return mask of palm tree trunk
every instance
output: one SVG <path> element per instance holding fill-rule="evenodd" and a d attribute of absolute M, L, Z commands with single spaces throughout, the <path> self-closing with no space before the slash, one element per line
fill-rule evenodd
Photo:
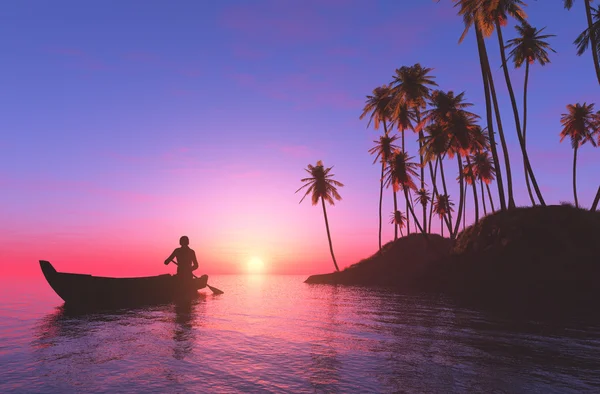
<path fill-rule="evenodd" d="M 593 60 L 597 78 L 600 85 L 600 64 L 598 56 L 598 52 L 596 51 L 597 45 L 596 41 L 596 37 L 592 29 L 593 21 L 592 22 L 591 4 L 591 0 L 584 0 L 585 5 L 586 15 L 588 26 L 590 33 L 590 43 Z"/>
<path fill-rule="evenodd" d="M 576 180 L 576 168 L 577 158 L 578 144 L 576 144 L 574 150 L 573 170 L 573 189 L 574 195 L 575 205 L 578 209 L 578 206 L 579 208 L 577 195 Z"/>
<path fill-rule="evenodd" d="M 464 232 L 466 225 L 466 216 L 467 208 L 466 210 L 467 196 L 467 187 L 468 185 L 465 181 L 464 190 L 464 195 L 463 204 L 464 204 L 463 209 L 462 226 Z"/>
<path fill-rule="evenodd" d="M 393 195 L 394 211 L 394 216 L 397 210 L 397 198 L 396 191 L 393 191 Z M 398 227 L 394 220 L 394 240 L 397 240 L 398 238 Z"/>
<path fill-rule="evenodd" d="M 379 250 L 381 250 L 382 246 L 382 210 L 383 190 L 383 186 L 384 186 L 383 182 L 385 166 L 385 161 L 382 160 L 381 176 L 380 181 L 380 186 L 379 207 Z"/>
<path fill-rule="evenodd" d="M 511 101 L 517 134 L 522 153 L 527 187 L 530 199 L 533 205 L 535 205 L 535 201 L 531 189 L 529 178 L 529 171 L 532 175 L 532 184 L 534 180 L 537 188 L 537 183 L 533 174 L 525 144 L 525 119 L 524 122 L 523 132 L 521 132 L 520 122 L 516 100 L 508 70 L 508 65 L 505 53 L 505 48 L 502 35 L 502 30 L 498 18 L 495 22 L 504 74 Z M 529 63 L 526 61 L 526 74 L 524 96 L 524 100 L 526 100 L 527 73 L 529 69 Z M 535 189 L 541 204 L 545 205 L 538 188 Z M 526 101 L 524 103 L 524 120 L 526 115 Z"/>
<path fill-rule="evenodd" d="M 432 180 L 433 189 L 432 196 L 432 200 L 430 201 L 429 212 L 429 217 L 428 224 L 429 222 L 428 232 L 431 233 L 432 220 L 433 210 L 433 202 L 435 198 L 436 198 L 438 194 L 436 182 L 437 173 L 439 158 L 436 158 L 435 167 L 435 169 L 432 168 L 431 162 L 429 162 L 430 176 Z"/>
<path fill-rule="evenodd" d="M 423 155 L 421 152 L 422 147 L 422 143 L 424 136 L 422 129 L 418 133 L 419 138 L 418 142 L 419 148 L 420 170 L 420 187 L 423 191 L 425 188 L 425 183 L 424 178 L 425 174 L 424 169 L 424 160 Z M 422 205 L 422 214 L 423 226 L 426 230 L 427 226 L 427 218 L 426 205 Z M 415 112 L 417 125 L 419 125 L 421 121 L 420 116 L 420 110 L 416 107 Z"/>
<path fill-rule="evenodd" d="M 440 222 L 441 234 L 442 238 L 444 235 L 444 231 L 443 220 L 441 216 L 440 218 Z"/>
<path fill-rule="evenodd" d="M 489 86 L 484 58 L 485 45 L 481 31 L 476 23 L 475 27 L 481 71 L 483 81 L 486 106 L 486 115 L 488 130 L 490 141 L 490 148 L 494 162 L 494 166 L 497 178 L 498 194 L 502 211 L 506 209 L 506 204 L 500 163 L 496 146 L 495 137 L 493 127 L 493 119 L 491 105 Z"/>
<path fill-rule="evenodd" d="M 513 190 L 512 174 L 510 164 L 510 157 L 503 130 L 502 121 L 501 117 L 491 69 L 487 55 L 487 53 L 484 48 L 485 63 L 489 84 L 490 91 L 495 115 L 498 128 L 498 133 L 500 138 L 506 170 L 507 179 L 508 201 L 508 208 L 514 208 L 515 206 Z"/>
<path fill-rule="evenodd" d="M 463 169 L 462 162 L 461 158 L 459 154 L 456 155 L 457 158 L 459 173 L 460 195 L 459 200 L 459 205 L 457 217 L 457 220 L 455 224 L 454 230 L 451 234 L 451 238 L 454 239 L 458 232 L 460 227 L 463 210 L 464 198 L 464 188 Z"/>
<path fill-rule="evenodd" d="M 529 72 L 529 62 L 526 61 L 525 72 L 524 86 L 523 105 L 523 143 L 522 145 L 526 153 L 526 137 L 527 115 L 527 92 Z M 525 176 L 528 192 L 532 201 L 533 205 L 536 203 L 533 200 L 529 178 L 529 174 L 527 168 L 525 168 Z M 540 200 L 541 203 L 544 200 Z"/>
<path fill-rule="evenodd" d="M 471 183 L 473 190 L 473 194 L 475 210 L 475 223 L 478 223 L 479 219 L 479 207 L 476 188 L 476 179 L 472 179 L 472 183 Z M 467 165 L 472 169 L 471 164 L 468 154 L 466 157 Z"/>
<path fill-rule="evenodd" d="M 413 217 L 415 225 L 419 230 L 422 234 L 426 235 L 426 233 L 419 222 L 414 212 L 413 208 L 411 204 L 410 203 L 408 207 L 410 212 Z M 408 191 L 406 188 L 402 188 L 404 189 L 404 193 L 407 200 L 408 202 Z"/>
<path fill-rule="evenodd" d="M 443 161 L 444 157 L 440 157 L 440 170 L 444 192 L 445 195 L 448 196 L 447 188 L 445 178 L 443 167 Z M 452 222 L 452 215 L 450 209 L 447 214 L 448 216 L 447 224 L 448 226 L 448 232 L 451 236 L 453 227 Z"/>
<path fill-rule="evenodd" d="M 495 213 L 495 209 L 494 207 L 493 200 L 489 186 L 490 185 L 486 183 L 486 187 L 488 194 L 489 199 L 491 208 L 492 209 L 492 213 Z"/>
<path fill-rule="evenodd" d="M 327 233 L 329 244 L 331 254 L 334 264 L 336 271 L 339 271 L 339 268 L 337 264 L 333 249 L 332 244 L 328 222 L 328 219 L 326 211 L 325 203 L 323 198 L 321 198 L 324 215 L 327 232 Z"/>
<path fill-rule="evenodd" d="M 481 179 L 480 181 L 481 194 L 481 198 L 484 214 L 484 216 L 487 216 L 487 210 L 485 201 L 485 197 L 483 185 L 483 181 Z"/>
<path fill-rule="evenodd" d="M 598 204 L 600 200 L 600 186 L 599 186 L 598 190 L 592 205 L 590 211 L 596 211 Z"/>
<path fill-rule="evenodd" d="M 411 231 L 410 230 L 410 218 L 408 214 L 406 216 L 407 231 L 407 235 L 410 235 Z M 405 208 L 406 212 L 408 212 L 410 205 L 409 199 L 407 193 L 405 193 L 405 200 L 406 204 Z"/>

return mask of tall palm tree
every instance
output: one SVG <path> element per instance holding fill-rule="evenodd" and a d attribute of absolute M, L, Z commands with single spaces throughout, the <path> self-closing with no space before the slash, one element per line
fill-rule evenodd
<path fill-rule="evenodd" d="M 436 160 L 439 165 L 442 182 L 443 191 L 445 195 L 448 195 L 447 185 L 445 180 L 443 164 L 443 160 L 449 148 L 450 136 L 444 127 L 439 123 L 434 123 L 425 127 L 425 134 L 421 149 L 426 163 Z M 450 234 L 452 231 L 452 216 L 450 211 L 445 220 Z M 436 199 L 439 193 L 435 187 L 434 190 L 434 199 Z M 432 183 L 435 185 L 435 176 Z"/>
<path fill-rule="evenodd" d="M 374 162 L 374 164 L 379 160 L 381 163 L 380 191 L 379 202 L 379 249 L 382 249 L 382 201 L 383 195 L 384 173 L 387 164 L 394 150 L 398 148 L 394 143 L 398 138 L 397 136 L 390 136 L 386 134 L 374 141 L 376 145 L 369 150 L 369 154 L 376 155 Z"/>
<path fill-rule="evenodd" d="M 406 217 L 401 211 L 397 210 L 391 214 L 390 224 L 392 224 L 400 229 L 401 236 L 403 236 L 402 230 L 405 226 L 406 222 Z"/>
<path fill-rule="evenodd" d="M 495 179 L 495 172 L 494 167 L 491 161 L 488 151 L 484 150 L 481 150 L 476 152 L 471 156 L 471 160 L 473 165 L 473 169 L 476 177 L 479 181 L 481 185 L 481 190 L 482 200 L 485 208 L 485 201 L 483 188 L 484 182 L 487 189 L 491 207 L 494 212 L 494 207 L 493 202 L 489 188 L 489 184 Z"/>
<path fill-rule="evenodd" d="M 486 142 L 480 127 L 476 123 L 478 116 L 464 111 L 456 111 L 450 118 L 446 126 L 451 138 L 447 155 L 451 158 L 456 155 L 458 166 L 460 193 L 457 220 L 455 224 L 454 230 L 451 236 L 455 237 L 458 233 L 460 222 L 464 207 L 465 202 L 464 189 L 464 175 L 462 158 L 475 151 L 481 150 Z"/>
<path fill-rule="evenodd" d="M 580 146 L 589 141 L 596 147 L 593 134 L 595 132 L 597 120 L 596 115 L 593 111 L 594 107 L 594 103 L 586 104 L 585 102 L 582 104 L 578 103 L 574 105 L 570 104 L 566 107 L 569 113 L 562 114 L 561 121 L 563 128 L 560 134 L 562 142 L 567 136 L 570 137 L 572 147 L 574 151 L 573 168 L 573 186 L 574 198 L 576 207 L 579 207 L 577 195 L 576 182 L 576 174 L 577 152 Z"/>
<path fill-rule="evenodd" d="M 390 105 L 392 100 L 391 89 L 388 85 L 383 85 L 373 90 L 372 95 L 368 95 L 360 118 L 361 120 L 369 114 L 369 121 L 367 126 L 368 128 L 372 122 L 376 131 L 377 131 L 382 123 L 383 125 L 385 134 L 388 134 L 387 122 L 391 119 L 392 109 Z"/>
<path fill-rule="evenodd" d="M 529 179 L 531 174 L 531 182 L 534 186 L 536 193 L 541 204 L 545 205 L 535 177 L 528 158 L 526 147 L 527 113 L 527 93 L 530 64 L 537 62 L 542 66 L 550 62 L 547 50 L 555 52 L 545 40 L 555 35 L 540 35 L 545 28 L 540 30 L 525 23 L 515 26 L 519 35 L 517 38 L 509 40 L 507 47 L 512 49 L 508 56 L 513 60 L 515 68 L 520 68 L 525 62 L 525 71 L 523 103 L 522 149 L 525 166 L 525 175 L 528 192 L 534 204 Z"/>
<path fill-rule="evenodd" d="M 496 30 L 498 39 L 503 71 L 509 94 L 511 101 L 516 130 L 523 158 L 524 168 L 529 196 L 533 205 L 535 205 L 535 203 L 529 182 L 529 175 L 531 172 L 531 178 L 536 194 L 541 205 L 545 205 L 543 197 L 539 188 L 529 160 L 528 153 L 525 146 L 525 131 L 521 129 L 518 110 L 516 100 L 509 73 L 502 31 L 502 27 L 506 26 L 508 22 L 508 18 L 512 17 L 523 24 L 526 24 L 525 18 L 527 17 L 522 7 L 526 5 L 522 0 L 484 0 L 482 5 L 483 11 L 479 14 L 482 18 L 482 23 L 488 27 Z"/>
<path fill-rule="evenodd" d="M 463 18 L 465 28 L 459 40 L 459 43 L 463 41 L 469 29 L 473 26 L 475 30 L 478 48 L 486 101 L 486 108 L 487 126 L 492 142 L 491 146 L 498 179 L 498 190 L 502 210 L 506 209 L 506 202 L 504 194 L 502 175 L 496 150 L 493 126 L 492 105 L 495 115 L 505 163 L 507 179 L 508 199 L 508 207 L 511 208 L 515 207 L 512 181 L 512 175 L 510 167 L 510 158 L 504 134 L 493 80 L 484 38 L 488 37 L 493 33 L 494 27 L 494 21 L 491 15 L 488 11 L 489 7 L 487 1 L 477 0 L 453 0 L 456 6 L 460 7 L 459 13 Z"/>
<path fill-rule="evenodd" d="M 443 238 L 443 219 L 450 215 L 453 210 L 454 203 L 452 202 L 447 194 L 443 194 L 438 196 L 433 205 L 435 214 L 440 218 L 440 223 L 441 235 Z"/>
<path fill-rule="evenodd" d="M 417 188 L 413 178 L 418 179 L 417 164 L 411 161 L 413 158 L 408 156 L 407 152 L 396 150 L 391 157 L 386 174 L 386 185 L 389 186 L 391 185 L 395 191 L 403 190 L 406 200 L 409 201 L 408 194 L 408 190 L 416 190 Z M 416 217 L 411 204 L 408 204 L 409 211 L 413 217 L 414 222 L 421 232 L 426 233 Z M 398 209 L 395 206 L 395 211 Z"/>
<path fill-rule="evenodd" d="M 600 83 L 600 8 L 594 10 L 591 4 L 592 0 L 584 0 L 586 16 L 588 27 L 577 38 L 573 44 L 577 45 L 578 50 L 577 54 L 581 56 L 585 51 L 589 45 L 591 48 L 592 56 L 599 85 Z M 569 10 L 573 7 L 573 0 L 563 0 L 564 7 Z"/>
<path fill-rule="evenodd" d="M 392 89 L 395 100 L 395 119 L 397 119 L 399 110 L 403 104 L 412 110 L 417 124 L 420 123 L 421 112 L 426 108 L 427 100 L 429 97 L 431 87 L 436 86 L 435 77 L 430 74 L 434 69 L 424 67 L 417 63 L 410 67 L 404 66 L 395 70 L 392 83 Z M 421 168 L 420 171 L 421 189 L 425 188 L 425 180 L 423 160 L 423 156 L 419 154 Z M 417 127 L 417 131 L 419 135 L 419 148 L 423 137 L 422 128 Z M 426 228 L 427 215 L 426 217 L 426 206 L 423 206 L 423 224 Z"/>
<path fill-rule="evenodd" d="M 383 188 L 383 172 L 390 154 L 395 147 L 388 146 L 394 140 L 390 140 L 388 127 L 388 123 L 391 119 L 392 111 L 391 103 L 392 101 L 391 88 L 387 85 L 383 85 L 373 90 L 372 95 L 368 95 L 366 99 L 365 105 L 359 119 L 362 119 L 369 115 L 368 127 L 372 122 L 376 131 L 382 123 L 384 130 L 384 136 L 380 137 L 380 141 L 375 141 L 377 145 L 369 151 L 372 154 L 377 154 L 375 161 L 379 158 L 381 159 L 382 167 L 380 182 L 379 211 L 379 250 L 382 246 L 382 210 Z"/>
<path fill-rule="evenodd" d="M 416 195 L 415 202 L 419 204 L 423 207 L 424 212 L 426 212 L 427 207 L 431 200 L 431 195 L 428 190 L 424 188 L 420 188 L 416 193 Z M 425 215 L 424 217 L 423 228 L 427 229 L 427 220 Z"/>
<path fill-rule="evenodd" d="M 329 244 L 331 254 L 336 271 L 340 271 L 336 261 L 333 249 L 326 210 L 325 201 L 334 206 L 336 200 L 340 201 L 342 198 L 338 192 L 336 187 L 344 187 L 342 183 L 333 179 L 334 174 L 329 174 L 333 167 L 325 168 L 322 161 L 319 160 L 315 166 L 309 164 L 305 170 L 310 174 L 309 178 L 300 179 L 305 184 L 296 191 L 296 193 L 303 189 L 309 187 L 300 201 L 301 204 L 305 197 L 311 194 L 312 205 L 316 205 L 321 200 L 327 233 Z"/>
<path fill-rule="evenodd" d="M 473 198 L 475 210 L 475 223 L 478 223 L 479 219 L 479 206 L 476 186 L 477 180 L 473 164 L 470 160 L 470 156 L 465 154 L 466 164 L 463 170 L 463 174 L 465 181 L 467 185 L 472 187 L 473 193 Z"/>

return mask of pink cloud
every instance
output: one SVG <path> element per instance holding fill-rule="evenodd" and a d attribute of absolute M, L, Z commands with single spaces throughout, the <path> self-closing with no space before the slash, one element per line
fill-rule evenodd
<path fill-rule="evenodd" d="M 307 157 L 311 155 L 312 151 L 308 146 L 304 145 L 294 145 L 288 144 L 284 145 L 274 144 L 267 144 L 267 148 L 271 149 L 275 149 L 286 155 L 291 156 L 297 158 L 302 158 Z"/>
<path fill-rule="evenodd" d="M 330 21 L 320 14 L 312 7 L 305 3 L 300 3 L 274 1 L 261 4 L 247 4 L 227 7 L 220 21 L 227 28 L 243 32 L 247 35 L 253 37 L 258 36 L 275 42 L 310 42 L 327 38 L 332 36 L 334 30 Z"/>

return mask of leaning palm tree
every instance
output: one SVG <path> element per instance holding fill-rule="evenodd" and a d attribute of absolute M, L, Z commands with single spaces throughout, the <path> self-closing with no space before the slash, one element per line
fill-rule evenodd
<path fill-rule="evenodd" d="M 598 83 L 600 84 L 600 7 L 594 10 L 591 4 L 592 0 L 584 0 L 586 16 L 588 26 L 577 38 L 574 43 L 578 49 L 577 53 L 580 57 L 584 53 L 588 46 L 590 46 Z M 563 0 L 564 7 L 569 10 L 573 7 L 573 0 Z"/>
<path fill-rule="evenodd" d="M 511 102 L 516 131 L 522 155 L 528 193 L 532 204 L 535 205 L 535 201 L 531 189 L 529 178 L 530 173 L 535 192 L 541 205 L 545 207 L 545 202 L 539 188 L 530 163 L 528 153 L 526 149 L 524 137 L 525 132 L 521 130 L 518 110 L 515 96 L 510 76 L 508 70 L 505 47 L 501 28 L 507 25 L 509 16 L 526 25 L 525 17 L 527 17 L 523 9 L 526 4 L 520 0 L 483 0 L 480 7 L 484 10 L 477 14 L 480 18 L 480 22 L 484 27 L 484 31 L 491 31 L 496 30 L 499 46 L 503 71 Z M 499 122 L 499 130 L 501 127 Z"/>
<path fill-rule="evenodd" d="M 371 154 L 376 155 L 374 162 L 374 164 L 379 160 L 381 163 L 380 191 L 379 202 L 379 248 L 381 251 L 382 245 L 382 205 L 383 193 L 384 171 L 393 151 L 398 148 L 394 143 L 399 138 L 396 136 L 390 136 L 386 134 L 374 141 L 376 145 L 368 151 Z"/>
<path fill-rule="evenodd" d="M 492 142 L 491 148 L 498 179 L 498 190 L 501 207 L 502 210 L 506 209 L 506 201 L 503 187 L 503 180 L 495 144 L 495 138 L 493 126 L 492 104 L 498 128 L 498 134 L 500 138 L 506 170 L 508 195 L 508 207 L 511 208 L 515 207 L 513 192 L 512 177 L 510 166 L 510 158 L 506 141 L 503 130 L 500 113 L 490 66 L 484 39 L 492 34 L 494 27 L 494 20 L 488 11 L 489 7 L 488 1 L 476 0 L 453 0 L 456 6 L 460 6 L 459 13 L 462 16 L 465 28 L 459 40 L 459 43 L 463 41 L 470 28 L 474 27 L 476 36 L 485 96 L 486 102 L 486 109 L 487 127 Z"/>
<path fill-rule="evenodd" d="M 594 107 L 594 103 L 586 104 L 585 102 L 582 104 L 578 103 L 574 105 L 570 104 L 566 107 L 569 113 L 562 114 L 561 121 L 563 128 L 560 134 L 562 142 L 567 136 L 570 137 L 572 148 L 574 149 L 573 170 L 573 186 L 574 198 L 576 207 L 579 207 L 577 195 L 576 182 L 576 175 L 577 153 L 579 147 L 588 141 L 596 146 L 593 134 L 596 129 L 596 125 L 597 121 L 595 113 L 593 111 Z"/>
<path fill-rule="evenodd" d="M 512 48 L 509 57 L 513 60 L 515 68 L 520 68 L 525 62 L 525 72 L 523 102 L 523 114 L 522 139 L 520 139 L 525 166 L 525 175 L 526 183 L 531 200 L 535 204 L 531 190 L 529 179 L 531 175 L 531 180 L 541 204 L 544 205 L 544 201 L 540 192 L 528 158 L 526 147 L 527 105 L 527 93 L 530 64 L 537 62 L 542 66 L 550 62 L 547 50 L 555 52 L 545 40 L 555 35 L 540 35 L 545 28 L 540 30 L 525 23 L 515 27 L 520 37 L 509 40 L 506 48 Z"/>
<path fill-rule="evenodd" d="M 431 75 L 433 69 L 424 67 L 417 63 L 410 67 L 404 66 L 395 70 L 392 83 L 392 93 L 394 97 L 395 118 L 398 118 L 400 108 L 404 105 L 412 110 L 416 123 L 419 125 L 421 113 L 426 107 L 427 101 L 430 95 L 430 91 L 431 87 L 436 86 L 435 77 Z M 420 188 L 424 189 L 425 183 L 423 156 L 424 155 L 420 154 L 420 177 L 421 183 Z M 417 130 L 419 137 L 419 149 L 421 146 L 421 141 L 423 138 L 423 132 L 421 128 L 417 126 Z M 423 205 L 423 224 L 426 228 L 426 207 Z"/>
<path fill-rule="evenodd" d="M 406 223 L 406 217 L 401 211 L 397 210 L 391 214 L 390 223 L 399 228 L 401 236 L 403 236 L 403 234 L 402 229 L 405 227 Z"/>
<path fill-rule="evenodd" d="M 305 197 L 311 194 L 312 205 L 316 205 L 321 200 L 327 233 L 329 244 L 331 254 L 336 271 L 339 271 L 333 250 L 327 215 L 325 201 L 334 206 L 336 200 L 340 201 L 342 199 L 336 187 L 343 187 L 343 184 L 333 179 L 334 174 L 329 174 L 333 167 L 325 168 L 320 160 L 314 166 L 309 164 L 305 170 L 310 174 L 309 178 L 300 179 L 305 184 L 296 191 L 296 193 L 305 188 L 309 187 L 300 201 L 301 204 Z"/>
<path fill-rule="evenodd" d="M 407 152 L 396 150 L 391 157 L 385 177 L 386 186 L 392 186 L 395 191 L 403 190 L 406 200 L 409 201 L 408 194 L 408 190 L 416 190 L 417 188 L 413 178 L 419 179 L 417 169 L 419 165 L 411 161 L 413 158 L 408 156 Z M 416 225 L 424 235 L 425 232 L 415 215 L 412 205 L 409 202 L 408 209 L 411 214 Z M 394 211 L 398 210 L 396 200 L 395 202 Z"/>

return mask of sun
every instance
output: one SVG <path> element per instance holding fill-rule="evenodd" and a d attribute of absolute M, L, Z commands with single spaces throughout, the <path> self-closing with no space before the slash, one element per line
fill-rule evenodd
<path fill-rule="evenodd" d="M 247 267 L 248 272 L 252 274 L 258 274 L 263 272 L 264 268 L 264 264 L 263 260 L 258 257 L 253 257 L 248 260 Z"/>

